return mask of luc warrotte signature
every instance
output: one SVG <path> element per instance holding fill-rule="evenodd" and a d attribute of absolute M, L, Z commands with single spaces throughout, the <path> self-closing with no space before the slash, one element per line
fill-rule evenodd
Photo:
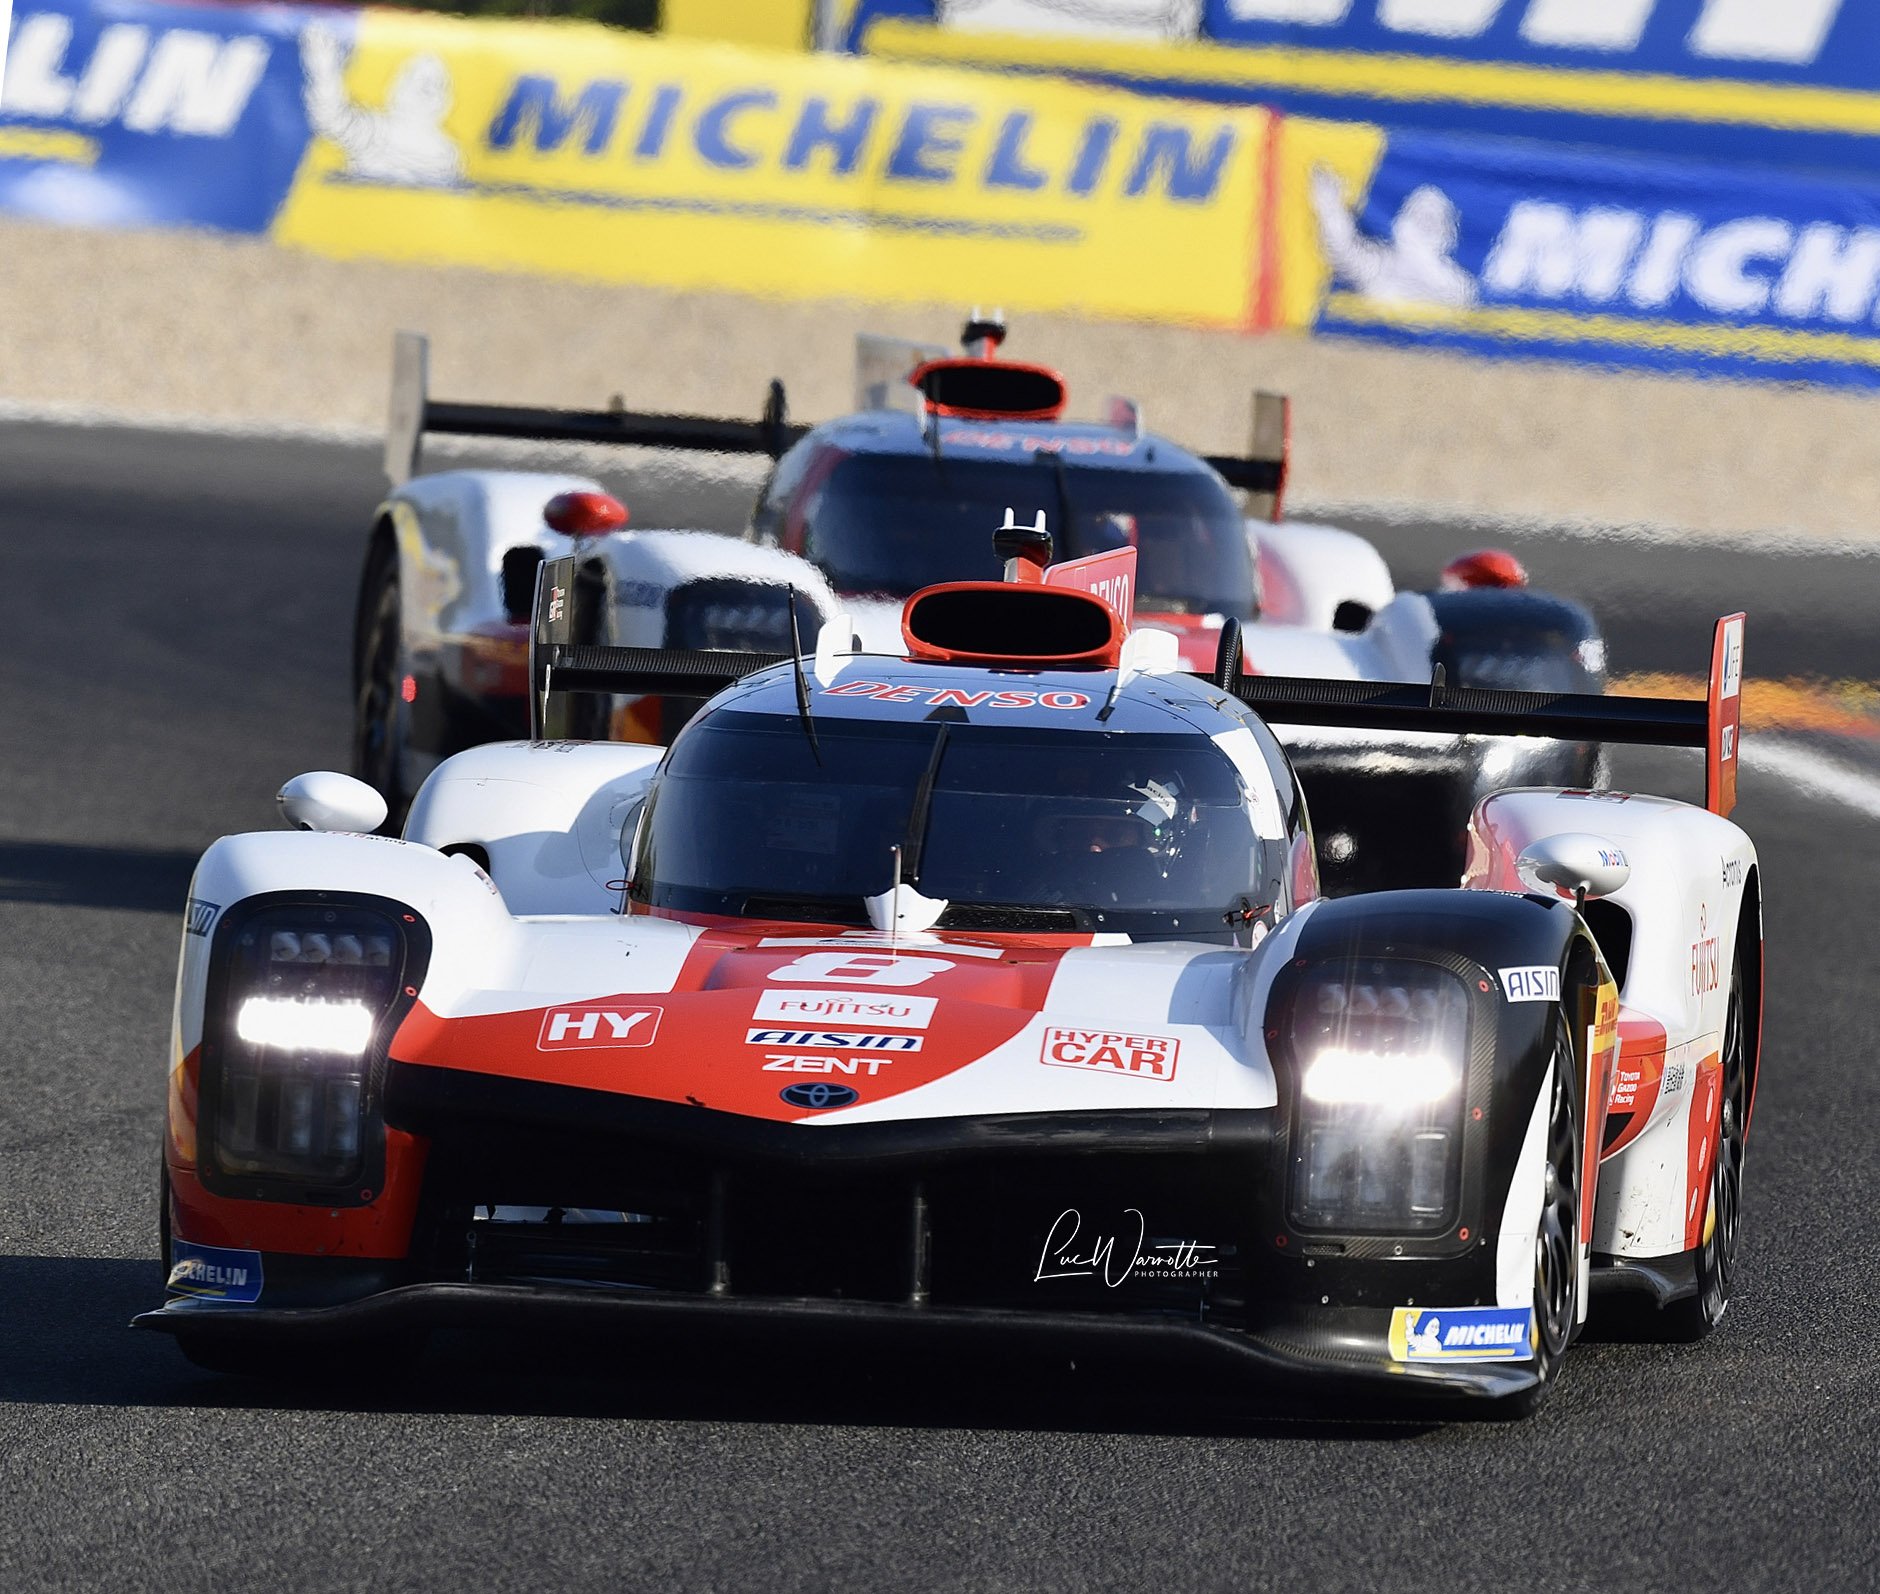
<path fill-rule="evenodd" d="M 1215 1246 L 1192 1240 L 1147 1242 L 1145 1218 L 1139 1209 L 1128 1208 L 1117 1233 L 1082 1235 L 1082 1217 L 1077 1209 L 1065 1209 L 1053 1223 L 1040 1254 L 1033 1282 L 1060 1278 L 1101 1277 L 1106 1286 L 1116 1288 L 1137 1274 L 1146 1278 L 1211 1278 L 1217 1276 Z"/>

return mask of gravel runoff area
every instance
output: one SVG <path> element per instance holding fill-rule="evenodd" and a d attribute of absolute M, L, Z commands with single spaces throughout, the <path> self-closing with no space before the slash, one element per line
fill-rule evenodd
<path fill-rule="evenodd" d="M 355 428 L 383 422 L 392 331 L 411 327 L 431 334 L 433 387 L 441 397 L 587 406 L 621 394 L 629 407 L 754 415 L 770 376 L 784 376 L 797 418 L 824 419 L 849 406 L 853 332 L 865 329 L 952 343 L 974 285 L 962 284 L 960 306 L 915 308 L 763 301 L 475 271 L 317 258 L 262 242 L 204 234 L 85 231 L 0 219 L 0 404 L 30 408 L 84 406 L 116 416 Z M 1009 352 L 1060 366 L 1071 383 L 1074 413 L 1097 413 L 1110 392 L 1138 398 L 1153 428 L 1214 450 L 1243 442 L 1253 388 L 1295 395 L 1295 501 L 1309 505 L 1733 533 L 1869 538 L 1880 523 L 1880 405 L 1861 395 L 1801 387 L 1708 382 L 1527 362 L 1492 362 L 1285 335 L 1260 336 L 1037 316 L 1017 317 Z"/>

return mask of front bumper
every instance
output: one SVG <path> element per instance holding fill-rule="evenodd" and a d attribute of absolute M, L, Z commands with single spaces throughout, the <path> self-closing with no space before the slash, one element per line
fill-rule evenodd
<path fill-rule="evenodd" d="M 132 1326 L 212 1341 L 264 1340 L 288 1359 L 296 1349 L 403 1332 L 450 1328 L 583 1330 L 691 1346 L 760 1342 L 769 1350 L 789 1346 L 943 1356 L 993 1351 L 1117 1361 L 1131 1366 L 1179 1368 L 1185 1376 L 1208 1378 L 1213 1393 L 1277 1394 L 1321 1409 L 1328 1396 L 1343 1395 L 1377 1403 L 1476 1408 L 1531 1391 L 1537 1384 L 1534 1362 L 1403 1363 L 1392 1360 L 1386 1346 L 1389 1312 L 1363 1313 L 1370 1320 L 1254 1332 L 1183 1321 L 1110 1318 L 1075 1312 L 984 1310 L 875 1302 L 736 1298 L 720 1299 L 648 1291 L 614 1292 L 542 1285 L 435 1282 L 395 1287 L 343 1305 L 297 1308 L 239 1308 L 180 1299 L 134 1318 Z"/>

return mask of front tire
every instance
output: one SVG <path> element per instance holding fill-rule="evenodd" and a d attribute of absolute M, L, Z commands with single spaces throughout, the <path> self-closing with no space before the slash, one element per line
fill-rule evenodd
<path fill-rule="evenodd" d="M 1564 1014 L 1557 1019 L 1551 1078 L 1541 1214 L 1536 1228 L 1533 1301 L 1535 1386 L 1512 1400 L 1513 1414 L 1524 1418 L 1538 1409 L 1553 1391 L 1578 1328 L 1580 1289 L 1581 1140 L 1577 1066 L 1573 1044 Z"/>

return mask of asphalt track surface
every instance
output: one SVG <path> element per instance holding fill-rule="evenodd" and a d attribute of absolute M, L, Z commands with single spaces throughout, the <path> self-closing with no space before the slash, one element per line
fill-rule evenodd
<path fill-rule="evenodd" d="M 0 725 L 0 1588 L 832 1587 L 983 1588 L 1872 1588 L 1880 1549 L 1880 1320 L 1875 1311 L 1875 966 L 1867 924 L 1880 882 L 1872 819 L 1748 768 L 1739 816 L 1759 843 L 1767 883 L 1770 1005 L 1738 1297 L 1717 1335 L 1696 1348 L 1582 1342 L 1551 1405 L 1527 1424 L 1439 1426 L 1283 1422 L 1223 1411 L 1214 1391 L 1176 1375 L 1146 1381 L 1086 1367 L 919 1363 L 759 1345 L 732 1356 L 543 1340 L 447 1341 L 400 1387 L 320 1397 L 215 1378 L 125 1323 L 161 1297 L 154 1207 L 166 1028 L 181 900 L 197 852 L 222 831 L 270 825 L 274 789 L 289 774 L 346 760 L 348 606 L 378 474 L 366 448 L 16 425 L 0 427 Z M 1880 558 L 1542 538 L 1514 541 L 1540 578 L 1591 597 L 1606 617 L 1618 669 L 1702 670 L 1710 615 L 1750 607 L 1749 671 L 1880 680 Z M 1415 580 L 1482 534 L 1403 526 L 1382 535 L 1401 574 Z M 736 516 L 735 491 L 692 493 L 641 487 L 639 522 Z M 1618 778 L 1692 790 L 1697 770 L 1677 755 L 1629 755 Z"/>

